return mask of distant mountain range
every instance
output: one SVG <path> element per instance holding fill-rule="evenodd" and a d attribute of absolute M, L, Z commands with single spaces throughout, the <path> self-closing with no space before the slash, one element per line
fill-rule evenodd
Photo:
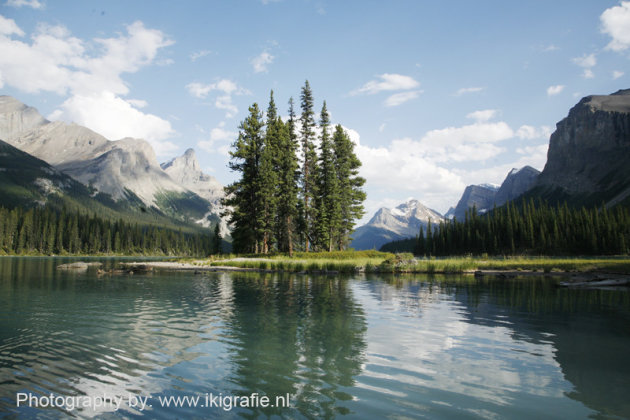
<path fill-rule="evenodd" d="M 585 97 L 571 109 L 567 117 L 558 123 L 556 131 L 551 135 L 547 162 L 542 172 L 528 166 L 510 171 L 501 186 L 486 184 L 467 186 L 459 202 L 446 213 L 445 218 L 465 219 L 466 211 L 474 207 L 481 214 L 518 198 L 541 198 L 551 203 L 567 202 L 571 205 L 600 205 L 604 203 L 608 208 L 618 204 L 630 205 L 630 88 L 608 95 L 596 95 Z M 416 220 L 401 218 L 396 219 L 398 224 L 379 222 L 392 210 L 380 209 L 366 225 L 357 228 L 352 245 L 357 249 L 379 248 L 385 239 L 396 240 L 417 235 L 419 228 Z M 414 199 L 415 207 L 427 208 Z"/>
<path fill-rule="evenodd" d="M 378 249 L 385 243 L 418 235 L 421 225 L 425 231 L 429 220 L 433 223 L 438 223 L 444 218 L 441 214 L 428 208 L 417 200 L 410 200 L 392 209 L 382 208 L 377 211 L 368 223 L 356 229 L 352 236 L 353 240 L 350 246 L 355 249 L 359 250 L 368 249 Z"/>
<path fill-rule="evenodd" d="M 526 166 L 519 169 L 515 168 L 510 171 L 502 184 L 498 186 L 490 184 L 472 185 L 467 186 L 462 196 L 453 211 L 445 216 L 449 218 L 454 217 L 458 220 L 464 220 L 466 211 L 475 207 L 479 214 L 483 214 L 491 209 L 495 206 L 500 206 L 520 196 L 531 188 L 532 188 L 541 172 L 530 166 Z"/>
<path fill-rule="evenodd" d="M 114 215 L 122 214 L 153 223 L 158 220 L 193 226 L 207 226 L 219 222 L 220 202 L 224 189 L 214 178 L 201 172 L 192 149 L 160 167 L 150 144 L 141 139 L 126 138 L 112 142 L 84 126 L 48 121 L 34 109 L 9 96 L 0 96 L 0 137 L 1 141 L 0 174 L 3 178 L 3 203 L 29 205 L 46 202 L 61 204 L 70 204 L 102 213 Z M 227 233 L 227 226 L 221 221 L 223 234 Z M 23 175 L 13 177 L 13 171 Z M 29 171 L 19 170 L 28 167 Z"/>

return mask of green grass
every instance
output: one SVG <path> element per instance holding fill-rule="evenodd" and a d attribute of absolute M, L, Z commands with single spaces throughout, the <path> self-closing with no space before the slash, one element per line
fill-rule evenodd
<path fill-rule="evenodd" d="M 367 272 L 394 273 L 463 273 L 481 270 L 518 271 L 529 271 L 545 273 L 556 272 L 577 272 L 602 271 L 620 273 L 630 273 L 630 257 L 585 258 L 517 257 L 489 258 L 457 257 L 444 258 L 416 259 L 409 253 L 395 254 L 372 251 L 345 251 L 332 253 L 295 253 L 293 258 L 279 254 L 267 256 L 240 256 L 239 261 L 235 255 L 216 257 L 206 261 L 204 265 L 237 267 L 276 271 L 301 272 L 338 272 L 342 273 Z"/>

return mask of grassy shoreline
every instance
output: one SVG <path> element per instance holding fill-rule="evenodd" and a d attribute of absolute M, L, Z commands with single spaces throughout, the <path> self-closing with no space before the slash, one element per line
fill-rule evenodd
<path fill-rule="evenodd" d="M 364 272 L 377 273 L 422 273 L 437 274 L 472 273 L 479 271 L 532 272 L 548 273 L 605 272 L 619 274 L 630 274 L 630 257 L 563 258 L 541 257 L 505 257 L 501 258 L 477 257 L 454 257 L 435 259 L 416 259 L 410 254 L 394 254 L 375 251 L 345 251 L 333 253 L 300 253 L 291 258 L 285 255 L 272 255 L 268 256 L 258 255 L 213 257 L 207 260 L 188 260 L 197 266 L 229 267 L 267 271 L 319 273 L 325 272 L 346 273 Z"/>

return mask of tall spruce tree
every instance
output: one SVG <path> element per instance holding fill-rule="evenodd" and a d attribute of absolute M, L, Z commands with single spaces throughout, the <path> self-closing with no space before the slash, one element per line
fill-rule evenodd
<path fill-rule="evenodd" d="M 340 196 L 339 181 L 336 170 L 335 157 L 329 131 L 330 120 L 325 101 L 324 100 L 320 118 L 320 127 L 321 131 L 320 140 L 320 149 L 317 182 L 318 186 L 317 205 L 317 238 L 320 249 L 325 250 L 332 251 L 334 246 L 338 243 L 337 236 L 341 227 Z"/>
<path fill-rule="evenodd" d="M 363 202 L 367 196 L 361 187 L 365 184 L 365 179 L 359 176 L 358 174 L 361 163 L 354 151 L 354 144 L 348 135 L 340 124 L 337 124 L 333 136 L 333 145 L 335 168 L 338 180 L 340 218 L 336 241 L 338 249 L 342 250 L 346 248 L 350 241 L 350 236 L 354 229 L 355 223 L 363 216 L 364 212 Z"/>
<path fill-rule="evenodd" d="M 267 118 L 266 129 L 261 157 L 260 171 L 257 180 L 258 184 L 257 191 L 258 199 L 262 213 L 260 220 L 260 234 L 262 241 L 259 252 L 267 254 L 275 241 L 277 209 L 277 187 L 279 180 L 279 138 L 281 130 L 280 123 L 278 121 L 277 110 L 274 99 L 272 90 L 270 94 L 270 98 L 267 113 Z"/>
<path fill-rule="evenodd" d="M 314 130 L 315 126 L 313 97 L 309 82 L 307 79 L 301 93 L 301 129 L 302 161 L 301 184 L 302 215 L 304 231 L 303 234 L 304 250 L 309 253 L 311 246 L 311 242 L 315 235 L 316 206 L 314 201 L 317 194 L 316 188 L 317 158 L 314 141 L 316 135 Z"/>
<path fill-rule="evenodd" d="M 230 153 L 231 160 L 228 165 L 231 170 L 241 174 L 240 179 L 225 187 L 226 197 L 223 202 L 228 209 L 229 221 L 233 228 L 232 234 L 233 242 L 233 248 L 235 252 L 259 252 L 264 230 L 262 221 L 263 215 L 262 206 L 260 202 L 261 196 L 258 190 L 260 183 L 258 179 L 264 145 L 264 139 L 262 130 L 264 125 L 258 105 L 254 103 L 249 109 L 249 114 L 239 127 L 239 136 L 233 144 Z"/>
<path fill-rule="evenodd" d="M 298 147 L 297 138 L 295 131 L 295 114 L 292 97 L 289 101 L 289 119 L 286 124 L 282 124 L 280 117 L 277 123 L 280 128 L 278 133 L 279 181 L 277 190 L 278 192 L 278 231 L 278 249 L 284 252 L 288 252 L 289 256 L 293 256 L 294 238 L 296 234 L 296 220 L 298 213 L 298 184 L 299 170 L 296 152 Z"/>

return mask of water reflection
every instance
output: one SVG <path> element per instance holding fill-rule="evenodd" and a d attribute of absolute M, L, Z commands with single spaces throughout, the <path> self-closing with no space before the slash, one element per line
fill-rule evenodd
<path fill-rule="evenodd" d="M 233 276 L 234 303 L 239 308 L 227 322 L 234 343 L 229 351 L 234 370 L 228 379 L 235 386 L 233 394 L 257 392 L 273 396 L 291 394 L 292 402 L 299 412 L 310 417 L 319 418 L 330 418 L 336 413 L 348 413 L 342 402 L 353 398 L 345 390 L 354 384 L 353 377 L 359 373 L 366 344 L 364 338 L 366 327 L 363 311 L 355 301 L 346 279 L 325 277 L 312 279 L 304 276 L 240 275 Z M 287 411 L 276 408 L 260 411 L 252 409 L 251 416 L 280 414 Z"/>
<path fill-rule="evenodd" d="M 357 418 L 416 417 L 582 418 L 597 415 L 630 416 L 626 395 L 630 387 L 630 365 L 624 359 L 630 340 L 630 293 L 618 291 L 557 289 L 543 278 L 477 280 L 471 277 L 318 277 L 245 273 L 203 274 L 158 272 L 151 275 L 97 277 L 94 272 L 71 273 L 54 270 L 60 259 L 0 259 L 0 414 L 48 418 L 83 417 L 246 417 L 331 418 L 346 415 Z M 38 410 L 15 407 L 15 392 L 70 395 L 151 395 L 155 406 L 146 411 L 124 406 L 121 410 L 80 411 Z M 248 395 L 255 392 L 272 397 L 290 394 L 291 408 L 246 408 L 228 412 L 216 408 L 159 406 L 156 398 L 215 394 Z"/>
<path fill-rule="evenodd" d="M 374 301 L 374 305 L 364 304 L 367 313 L 377 314 L 376 319 L 387 321 L 387 328 L 372 328 L 379 323 L 370 318 L 368 367 L 360 380 L 380 391 L 388 388 L 384 372 L 401 372 L 415 361 L 417 377 L 405 379 L 414 393 L 422 393 L 433 403 L 426 405 L 417 405 L 416 409 L 435 415 L 453 416 L 463 411 L 485 417 L 502 416 L 515 417 L 516 407 L 522 407 L 524 417 L 537 413 L 544 417 L 584 417 L 595 412 L 624 418 L 630 416 L 630 406 L 626 397 L 630 387 L 630 365 L 625 360 L 630 334 L 630 295 L 627 291 L 607 290 L 571 290 L 554 287 L 554 282 L 544 278 L 488 279 L 480 281 L 470 277 L 390 277 L 386 283 L 377 279 L 367 282 L 363 288 Z M 423 327 L 413 335 L 399 313 L 405 313 L 417 320 Z M 396 346 L 393 358 L 380 355 L 388 347 L 371 344 L 389 342 Z M 391 398 L 392 407 L 407 399 L 409 394 Z M 379 380 L 385 383 L 377 389 L 372 385 Z M 401 376 L 391 376 L 392 382 L 401 381 Z M 585 405 L 571 403 L 565 396 Z M 479 401 L 487 402 L 481 408 Z"/>

